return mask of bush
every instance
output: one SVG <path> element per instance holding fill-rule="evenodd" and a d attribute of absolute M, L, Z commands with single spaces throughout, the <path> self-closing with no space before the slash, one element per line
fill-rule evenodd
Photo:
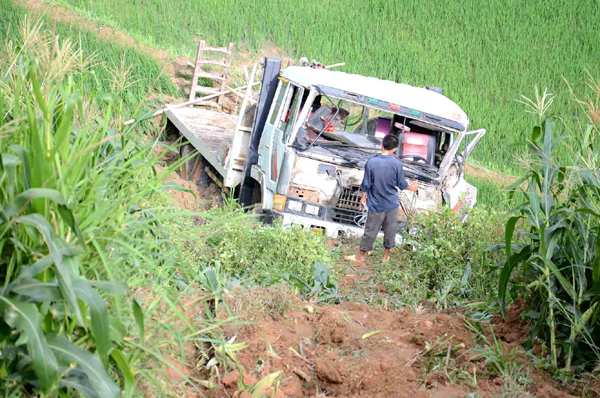
<path fill-rule="evenodd" d="M 270 227 L 263 227 L 255 218 L 243 214 L 238 206 L 230 201 L 226 201 L 225 207 L 211 211 L 219 219 L 208 225 L 207 244 L 208 253 L 203 260 L 209 264 L 220 263 L 223 270 L 229 274 L 240 276 L 257 277 L 259 281 L 268 284 L 278 280 L 283 273 L 296 274 L 309 283 L 313 282 L 313 265 L 317 262 L 328 263 L 331 259 L 331 255 L 325 243 L 325 238 L 321 235 L 305 230 L 300 227 L 285 229 L 280 225 L 276 224 Z"/>
<path fill-rule="evenodd" d="M 416 238 L 405 233 L 406 240 L 403 249 L 415 247 L 416 251 L 402 250 L 398 259 L 394 257 L 390 265 L 382 265 L 383 273 L 381 281 L 387 288 L 400 295 L 403 304 L 413 304 L 426 299 L 430 299 L 442 308 L 453 305 L 453 301 L 464 300 L 487 299 L 497 286 L 495 265 L 502 255 L 495 253 L 490 253 L 486 249 L 490 242 L 497 241 L 503 234 L 502 228 L 504 217 L 501 213 L 479 208 L 472 209 L 466 222 L 462 224 L 448 207 L 439 212 L 421 216 L 418 222 L 419 227 Z"/>

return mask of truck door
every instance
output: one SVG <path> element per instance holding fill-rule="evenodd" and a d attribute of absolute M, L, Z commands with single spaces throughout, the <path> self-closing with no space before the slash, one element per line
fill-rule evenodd
<path fill-rule="evenodd" d="M 260 165 L 265 175 L 265 179 L 268 189 L 272 191 L 276 191 L 277 183 L 281 169 L 288 139 L 292 131 L 293 123 L 299 110 L 299 105 L 302 94 L 302 88 L 295 86 L 286 80 L 282 79 L 279 85 L 271 111 L 270 115 L 265 125 L 259 151 L 260 155 Z"/>

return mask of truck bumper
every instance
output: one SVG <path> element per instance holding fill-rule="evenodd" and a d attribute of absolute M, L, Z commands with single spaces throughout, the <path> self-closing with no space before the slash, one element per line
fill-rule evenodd
<path fill-rule="evenodd" d="M 337 238 L 342 236 L 349 237 L 361 237 L 365 229 L 323 220 L 300 216 L 295 214 L 274 211 L 272 212 L 282 219 L 282 224 L 284 227 L 288 227 L 296 225 L 301 225 L 304 229 L 311 230 L 322 230 L 329 238 Z M 403 236 L 399 232 L 396 236 L 396 244 L 401 244 L 403 241 Z M 383 232 L 379 232 L 378 236 L 383 238 Z"/>

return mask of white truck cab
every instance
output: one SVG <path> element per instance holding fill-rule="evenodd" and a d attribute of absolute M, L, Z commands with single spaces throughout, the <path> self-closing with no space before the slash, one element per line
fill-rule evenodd
<path fill-rule="evenodd" d="M 168 118 L 198 151 L 204 169 L 224 187 L 239 187 L 240 201 L 246 206 L 255 206 L 268 216 L 282 219 L 284 225 L 300 225 L 306 228 L 321 230 L 331 237 L 362 234 L 366 214 L 360 203 L 360 187 L 366 161 L 381 151 L 381 139 L 391 133 L 399 138 L 398 157 L 403 163 L 407 181 L 418 183 L 418 192 L 399 191 L 399 218 L 403 227 L 415 214 L 435 210 L 444 205 L 450 206 L 459 217 L 466 218 L 464 210 L 475 205 L 477 189 L 465 181 L 463 172 L 466 159 L 486 130 L 467 131 L 469 120 L 465 112 L 437 88 L 421 88 L 385 80 L 306 66 L 291 66 L 280 72 L 280 61 L 266 58 L 263 68 L 263 79 L 257 106 L 247 109 L 243 106 L 237 121 L 226 128 L 215 122 L 217 112 L 197 109 L 167 112 Z"/>

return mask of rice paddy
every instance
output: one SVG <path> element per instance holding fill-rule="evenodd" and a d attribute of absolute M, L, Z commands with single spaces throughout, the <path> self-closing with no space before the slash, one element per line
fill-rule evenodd
<path fill-rule="evenodd" d="M 54 29 L 54 33 L 61 43 L 65 38 L 76 44 L 82 49 L 82 58 L 88 60 L 88 69 L 90 73 L 85 75 L 84 86 L 91 91 L 110 91 L 121 96 L 125 113 L 130 114 L 138 109 L 139 103 L 152 92 L 157 92 L 172 95 L 180 95 L 179 91 L 163 71 L 161 66 L 150 56 L 130 47 L 122 46 L 109 40 L 99 38 L 95 33 L 78 28 L 70 23 L 58 22 L 54 25 L 49 19 L 42 16 L 45 29 L 50 30 Z M 2 1 L 0 5 L 0 32 L 7 32 L 2 41 L 6 39 L 20 42 L 19 29 L 23 16 L 28 15 L 28 10 L 10 1 Z M 118 79 L 126 79 L 124 90 L 113 87 Z M 29 16 L 34 21 L 41 16 Z M 80 78 L 83 74 L 74 78 Z"/>
<path fill-rule="evenodd" d="M 489 129 L 472 158 L 487 168 L 508 172 L 517 170 L 513 155 L 522 155 L 526 148 L 514 148 L 509 145 L 529 137 L 529 126 L 537 120 L 516 101 L 522 95 L 533 96 L 535 85 L 557 95 L 550 113 L 562 115 L 567 123 L 573 123 L 581 115 L 575 106 L 564 79 L 568 80 L 576 92 L 583 90 L 587 67 L 593 76 L 600 76 L 600 65 L 597 56 L 600 52 L 600 4 L 595 0 L 570 1 L 566 0 L 541 1 L 500 0 L 461 2 L 438 0 L 425 3 L 415 0 L 326 1 L 308 2 L 275 0 L 267 2 L 220 0 L 128 0 L 59 0 L 60 4 L 76 9 L 90 18 L 110 24 L 151 45 L 168 50 L 174 55 L 183 55 L 193 59 L 198 38 L 205 38 L 210 44 L 221 45 L 231 41 L 252 51 L 258 50 L 265 41 L 273 42 L 292 56 L 314 58 L 326 63 L 346 62 L 344 71 L 374 76 L 421 86 L 430 85 L 443 87 L 447 95 L 463 107 L 471 119 L 471 127 Z M 564 152 L 557 154 L 564 160 L 570 156 Z"/>

